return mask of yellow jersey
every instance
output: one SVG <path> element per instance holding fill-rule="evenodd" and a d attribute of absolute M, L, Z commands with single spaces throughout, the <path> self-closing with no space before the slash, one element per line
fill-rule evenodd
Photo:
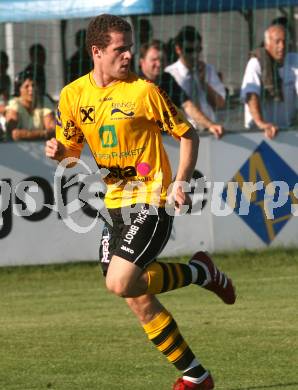
<path fill-rule="evenodd" d="M 86 75 L 65 86 L 62 90 L 57 111 L 56 126 L 56 138 L 67 147 L 76 151 L 81 151 L 85 142 L 87 142 L 99 168 L 105 168 L 104 180 L 107 186 L 105 201 L 107 208 L 116 208 L 131 205 L 137 203 L 146 203 L 158 206 L 164 206 L 168 188 L 172 180 L 172 175 L 168 157 L 162 143 L 162 131 L 166 131 L 178 139 L 189 129 L 190 125 L 176 106 L 172 103 L 167 94 L 153 83 L 146 81 L 131 73 L 127 80 L 120 80 L 106 87 L 98 87 L 93 78 L 93 71 Z"/>

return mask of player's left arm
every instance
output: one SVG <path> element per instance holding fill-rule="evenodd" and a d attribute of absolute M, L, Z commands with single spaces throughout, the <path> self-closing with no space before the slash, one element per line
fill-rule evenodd
<path fill-rule="evenodd" d="M 197 132 L 191 126 L 188 131 L 181 136 L 180 143 L 180 153 L 178 169 L 176 177 L 176 181 L 184 181 L 188 182 L 191 180 L 194 169 L 196 165 L 199 147 L 199 137 Z"/>
<path fill-rule="evenodd" d="M 191 205 L 191 200 L 186 189 L 187 185 L 190 181 L 192 177 L 193 172 L 195 168 L 197 160 L 199 147 L 199 137 L 197 132 L 191 127 L 188 131 L 181 136 L 180 141 L 180 148 L 179 163 L 177 173 L 175 180 L 173 184 L 172 190 L 168 198 L 169 203 L 175 203 L 175 205 L 178 210 L 184 205 Z"/>
<path fill-rule="evenodd" d="M 161 89 L 153 85 L 149 85 L 146 96 L 148 107 L 151 108 L 147 110 L 148 116 L 152 113 L 155 120 L 163 129 L 176 139 L 180 141 L 180 153 L 178 169 L 175 181 L 172 186 L 170 194 L 168 197 L 168 203 L 175 203 L 176 208 L 180 209 L 182 205 L 186 204 L 191 205 L 191 200 L 186 191 L 184 190 L 191 178 L 196 164 L 199 144 L 199 137 L 196 131 L 187 121 L 183 115 L 173 103 L 165 92 Z"/>

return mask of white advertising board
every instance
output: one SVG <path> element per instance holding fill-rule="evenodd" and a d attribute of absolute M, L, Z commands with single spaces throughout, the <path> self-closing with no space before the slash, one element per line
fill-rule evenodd
<path fill-rule="evenodd" d="M 298 133 L 291 131 L 282 133 L 273 141 L 266 140 L 261 133 L 240 133 L 227 135 L 218 141 L 211 137 L 201 137 L 199 157 L 196 168 L 196 177 L 205 176 L 205 190 L 201 179 L 192 181 L 193 199 L 194 203 L 192 214 L 176 217 L 171 237 L 162 255 L 166 256 L 190 254 L 198 250 L 232 250 L 238 248 L 257 248 L 269 246 L 297 245 L 298 229 Z M 0 265 L 42 264 L 72 261 L 97 260 L 99 245 L 103 223 L 96 216 L 103 211 L 101 199 L 95 195 L 99 190 L 95 174 L 97 168 L 88 149 L 83 150 L 83 163 L 75 168 L 68 169 L 58 174 L 59 180 L 54 179 L 57 165 L 44 157 L 44 143 L 8 143 L 0 145 L 0 212 Z M 179 144 L 170 137 L 164 137 L 164 142 L 175 175 L 179 157 Z M 250 203 L 244 182 L 258 183 L 259 188 L 251 192 Z M 229 182 L 229 201 L 227 206 L 226 188 Z M 60 200 L 59 213 L 57 209 L 57 195 Z M 61 191 L 65 207 L 61 207 Z M 233 205 L 233 192 L 237 195 Z M 83 188 L 88 188 L 87 195 Z"/>
<path fill-rule="evenodd" d="M 96 259 L 101 235 L 100 222 L 86 234 L 75 233 L 79 227 L 88 229 L 94 219 L 87 216 L 77 204 L 73 204 L 73 209 L 80 209 L 69 213 L 69 219 L 63 218 L 53 209 L 54 203 L 54 174 L 58 164 L 45 158 L 44 153 L 44 143 L 12 143 L 0 145 L 0 160 L 1 182 L 9 183 L 11 190 L 9 196 L 9 205 L 2 214 L 2 227 L 0 219 L 0 265 L 41 264 L 47 263 Z M 31 216 L 19 216 L 20 203 L 19 198 L 24 198 L 23 183 L 28 180 L 32 182 L 25 198 L 25 202 Z M 65 189 L 66 204 L 78 198 L 80 188 L 78 182 Z M 88 166 L 93 167 L 95 172 L 96 167 L 91 157 L 87 157 L 87 150 L 84 154 L 84 160 L 88 162 Z M 3 200 L 8 197 L 4 193 L 2 185 L 1 190 L 1 207 L 3 211 Z M 65 177 L 71 178 L 76 171 L 72 169 L 65 172 Z M 33 182 L 39 183 L 36 191 Z M 68 183 L 64 177 L 61 184 Z M 81 172 L 89 174 L 82 167 Z M 76 224 L 77 229 L 70 228 Z M 45 204 L 51 206 L 46 208 Z"/>

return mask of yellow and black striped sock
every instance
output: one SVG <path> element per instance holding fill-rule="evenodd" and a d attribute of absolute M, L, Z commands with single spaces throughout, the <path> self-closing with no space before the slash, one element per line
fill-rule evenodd
<path fill-rule="evenodd" d="M 153 262 L 146 268 L 145 272 L 147 272 L 148 280 L 148 286 L 146 292 L 150 294 L 157 294 L 177 289 L 182 287 L 187 286 L 192 283 L 192 273 L 189 265 L 181 263 L 169 263 Z"/>
<path fill-rule="evenodd" d="M 162 352 L 173 365 L 180 371 L 185 372 L 185 370 L 190 377 L 200 377 L 206 373 L 206 371 L 196 360 L 195 356 L 182 336 L 176 323 L 171 314 L 165 310 L 160 313 L 151 321 L 143 326 L 144 329 L 148 337 L 155 345 L 158 350 Z"/>

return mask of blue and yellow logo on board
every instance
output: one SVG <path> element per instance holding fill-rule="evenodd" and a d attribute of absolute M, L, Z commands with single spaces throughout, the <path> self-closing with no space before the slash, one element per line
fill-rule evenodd
<path fill-rule="evenodd" d="M 292 205 L 297 204 L 298 202 L 293 190 L 298 180 L 298 176 L 288 164 L 264 141 L 263 141 L 233 177 L 230 181 L 238 184 L 233 203 L 229 197 L 228 185 L 223 190 L 222 198 L 229 204 L 233 204 L 234 211 L 258 236 L 263 242 L 269 245 L 292 217 Z M 246 183 L 248 182 L 254 184 L 259 182 L 260 187 L 249 194 L 250 199 L 247 213 L 241 211 L 241 200 L 245 199 Z M 268 202 L 274 202 L 277 206 L 279 197 L 283 197 L 280 207 L 275 207 L 270 217 L 268 210 Z M 284 186 L 277 186 L 273 183 L 280 183 Z M 269 198 L 270 191 L 272 187 L 272 192 Z M 284 194 L 280 192 L 284 190 Z"/>

